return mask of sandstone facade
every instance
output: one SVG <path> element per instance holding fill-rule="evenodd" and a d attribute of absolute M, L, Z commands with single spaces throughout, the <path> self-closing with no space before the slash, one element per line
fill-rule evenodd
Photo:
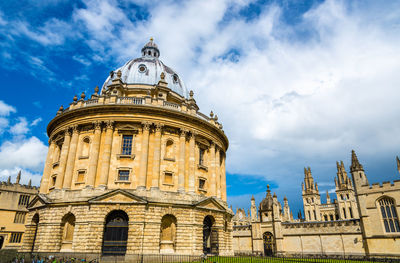
<path fill-rule="evenodd" d="M 353 150 L 352 155 L 352 164 L 350 168 L 352 179 L 348 177 L 342 162 L 337 164 L 338 173 L 335 179 L 337 201 L 331 202 L 329 194 L 327 192 L 327 203 L 321 203 L 317 184 L 312 177 L 310 168 L 306 168 L 304 181 L 302 189 L 305 217 L 299 215 L 299 219 L 293 219 L 286 197 L 283 206 L 279 203 L 276 194 L 272 196 L 268 187 L 266 196 L 257 208 L 253 197 L 251 201 L 251 210 L 246 214 L 243 209 L 238 209 L 233 219 L 233 246 L 236 254 L 255 254 L 312 255 L 368 256 L 400 256 L 400 227 L 399 223 L 400 201 L 400 180 L 370 185 L 362 167 Z M 400 161 L 397 157 L 398 169 L 400 173 Z"/>
<path fill-rule="evenodd" d="M 158 59 L 160 52 L 152 39 L 142 50 L 142 57 L 127 62 L 123 67 L 111 72 L 100 93 L 98 87 L 88 100 L 83 92 L 79 101 L 76 95 L 68 109 L 61 107 L 56 117 L 48 124 L 49 148 L 40 188 L 40 194 L 30 203 L 23 251 L 46 252 L 78 252 L 112 254 L 169 253 L 195 255 L 210 253 L 225 255 L 232 255 L 232 212 L 226 204 L 226 187 L 225 162 L 228 140 L 216 115 L 211 113 L 209 117 L 200 113 L 192 92 L 189 93 L 178 75 Z"/>

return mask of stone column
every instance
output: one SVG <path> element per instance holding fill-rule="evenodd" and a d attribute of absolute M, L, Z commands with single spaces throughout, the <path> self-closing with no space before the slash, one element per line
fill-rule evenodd
<path fill-rule="evenodd" d="M 89 160 L 89 166 L 87 176 L 86 187 L 94 187 L 95 183 L 97 169 L 99 152 L 100 145 L 101 131 L 101 122 L 99 121 L 95 121 L 97 122 L 93 122 L 94 128 L 94 136 L 90 151 Z"/>
<path fill-rule="evenodd" d="M 189 187 L 189 192 L 194 193 L 195 191 L 195 134 L 192 130 L 190 137 L 189 144 Z"/>
<path fill-rule="evenodd" d="M 142 132 L 142 144 L 141 149 L 140 168 L 139 173 L 138 188 L 146 189 L 146 186 L 147 169 L 148 163 L 148 153 L 150 125 L 151 123 L 147 122 L 143 122 L 142 125 L 143 125 Z"/>
<path fill-rule="evenodd" d="M 209 191 L 210 189 L 210 195 L 215 197 L 216 195 L 216 186 L 217 188 L 216 181 L 216 171 L 215 152 L 215 143 L 211 141 L 211 145 L 209 150 L 210 154 L 210 182 L 209 187 L 210 185 Z"/>
<path fill-rule="evenodd" d="M 75 160 L 79 134 L 78 132 L 77 125 L 72 126 L 72 137 L 69 149 L 69 150 L 66 169 L 64 179 L 63 188 L 67 189 L 71 189 L 72 177 L 73 177 Z"/>
<path fill-rule="evenodd" d="M 185 186 L 185 155 L 186 139 L 186 135 L 187 131 L 185 130 L 181 130 L 180 135 L 180 139 L 179 137 L 180 143 L 179 150 L 178 171 L 178 191 L 183 192 L 184 192 Z"/>
<path fill-rule="evenodd" d="M 225 160 L 226 158 L 224 153 L 221 158 L 222 158 L 221 171 L 221 196 L 222 200 L 226 201 L 226 177 L 225 164 Z"/>
<path fill-rule="evenodd" d="M 159 188 L 160 176 L 160 169 L 161 149 L 161 137 L 162 129 L 163 125 L 159 123 L 156 123 L 155 126 L 154 149 L 153 164 L 153 168 L 152 183 L 151 187 L 157 189 Z"/>
<path fill-rule="evenodd" d="M 218 198 L 221 198 L 221 175 L 220 158 L 220 150 L 217 146 L 216 149 L 216 156 L 215 161 L 216 179 L 216 193 Z"/>
<path fill-rule="evenodd" d="M 104 148 L 102 156 L 101 172 L 100 177 L 99 186 L 102 187 L 106 188 L 108 183 L 108 178 L 110 166 L 111 153 L 113 137 L 114 121 L 109 121 L 104 122 L 106 123 L 106 131 L 105 135 Z"/>
<path fill-rule="evenodd" d="M 56 180 L 55 189 L 61 189 L 63 185 L 63 181 L 65 173 L 65 171 L 67 160 L 70 142 L 71 136 L 70 130 L 69 132 L 68 128 L 65 132 L 63 145 L 62 146 L 61 152 L 60 156 L 59 167 Z"/>
<path fill-rule="evenodd" d="M 56 146 L 56 144 L 54 140 L 50 139 L 49 142 L 49 147 L 44 169 L 43 174 L 41 181 L 40 188 L 40 193 L 47 193 L 48 189 L 49 179 L 51 173 L 53 161 L 53 158 L 54 150 Z"/>

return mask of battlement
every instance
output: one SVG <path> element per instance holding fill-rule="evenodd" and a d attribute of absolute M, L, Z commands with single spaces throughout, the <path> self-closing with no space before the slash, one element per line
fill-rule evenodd
<path fill-rule="evenodd" d="M 343 233 L 361 233 L 360 226 L 360 219 L 351 219 L 349 220 L 322 221 L 297 222 L 286 222 L 282 223 L 282 227 L 284 235 L 295 235 L 307 233 L 310 234 L 317 234 L 336 233 L 339 227 Z"/>
<path fill-rule="evenodd" d="M 359 193 L 369 193 L 373 192 L 377 190 L 380 191 L 395 190 L 399 190 L 400 188 L 400 180 L 394 180 L 393 182 L 387 181 L 380 183 L 374 183 L 371 185 L 362 185 L 359 190 Z"/>

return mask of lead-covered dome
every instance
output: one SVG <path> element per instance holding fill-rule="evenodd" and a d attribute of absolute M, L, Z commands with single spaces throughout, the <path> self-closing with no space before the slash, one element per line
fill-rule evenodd
<path fill-rule="evenodd" d="M 160 80 L 161 73 L 164 72 L 165 78 L 164 80 L 168 83 L 168 88 L 183 97 L 188 99 L 188 93 L 183 81 L 176 72 L 162 62 L 159 58 L 160 53 L 158 47 L 151 38 L 149 42 L 141 49 L 142 57 L 130 60 L 121 67 L 111 72 L 110 75 L 103 84 L 102 91 L 107 91 L 107 89 L 114 79 L 118 77 L 118 72 L 121 71 L 121 81 L 129 86 L 127 88 L 136 88 L 131 85 L 156 85 Z"/>

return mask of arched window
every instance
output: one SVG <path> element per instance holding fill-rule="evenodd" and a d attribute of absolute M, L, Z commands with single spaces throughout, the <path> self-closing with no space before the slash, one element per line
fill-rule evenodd
<path fill-rule="evenodd" d="M 175 251 L 176 231 L 176 218 L 172 215 L 166 215 L 161 219 L 160 248 L 160 253 L 172 253 Z"/>
<path fill-rule="evenodd" d="M 391 198 L 386 197 L 379 200 L 379 203 L 382 217 L 386 233 L 387 232 L 400 232 L 399 220 L 395 205 L 394 204 L 394 200 Z"/>
<path fill-rule="evenodd" d="M 71 251 L 72 249 L 73 238 L 75 225 L 75 217 L 73 214 L 69 213 L 63 217 L 62 222 L 61 228 L 62 230 L 62 234 L 61 251 Z"/>
<path fill-rule="evenodd" d="M 264 254 L 266 256 L 272 256 L 274 253 L 274 240 L 273 236 L 271 232 L 265 232 L 263 235 Z"/>
<path fill-rule="evenodd" d="M 164 159 L 170 160 L 174 160 L 174 143 L 172 139 L 168 139 L 170 140 L 167 140 L 165 148 L 165 152 Z"/>
<path fill-rule="evenodd" d="M 90 149 L 90 139 L 89 137 L 85 137 L 82 141 L 81 153 L 81 157 L 86 157 L 86 159 L 89 155 Z"/>

